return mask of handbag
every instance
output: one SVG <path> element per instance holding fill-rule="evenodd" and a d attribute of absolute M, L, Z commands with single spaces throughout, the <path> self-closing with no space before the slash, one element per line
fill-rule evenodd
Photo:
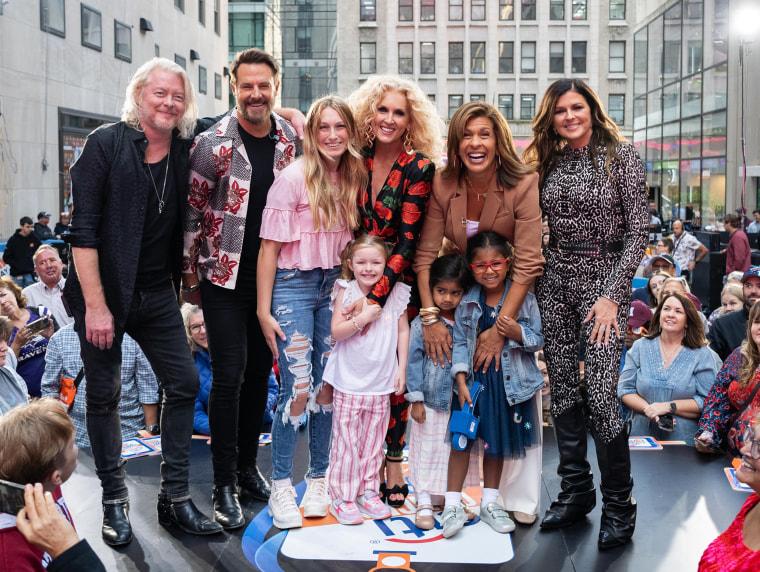
<path fill-rule="evenodd" d="M 81 368 L 75 379 L 68 378 L 64 376 L 61 377 L 61 387 L 59 399 L 63 405 L 67 406 L 67 410 L 70 410 L 74 402 L 78 388 L 84 376 L 84 368 Z"/>

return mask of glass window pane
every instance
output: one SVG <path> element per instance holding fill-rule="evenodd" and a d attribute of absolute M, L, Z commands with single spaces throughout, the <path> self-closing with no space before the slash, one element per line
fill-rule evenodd
<path fill-rule="evenodd" d="M 102 48 L 102 20 L 101 13 L 84 5 L 81 5 L 81 17 L 82 35 L 81 40 L 83 45 L 100 51 Z"/>
<path fill-rule="evenodd" d="M 702 155 L 706 157 L 721 155 L 726 155 L 726 111 L 703 115 L 702 150 Z"/>
<path fill-rule="evenodd" d="M 483 94 L 471 94 L 470 97 L 470 101 L 485 101 L 485 95 Z"/>
<path fill-rule="evenodd" d="M 485 42 L 471 42 L 471 73 L 485 73 Z"/>
<path fill-rule="evenodd" d="M 564 73 L 564 55 L 565 46 L 564 42 L 550 42 L 550 73 Z"/>
<path fill-rule="evenodd" d="M 463 0 L 449 0 L 449 21 L 463 21 Z"/>
<path fill-rule="evenodd" d="M 499 0 L 499 20 L 505 21 L 509 21 L 514 19 L 514 0 Z"/>
<path fill-rule="evenodd" d="M 662 70 L 663 48 L 663 17 L 661 16 L 648 25 L 648 90 L 656 89 L 662 85 Z"/>
<path fill-rule="evenodd" d="M 536 55 L 536 42 L 522 42 L 521 51 L 521 72 L 526 73 L 535 73 L 536 69 L 535 55 Z"/>
<path fill-rule="evenodd" d="M 725 66 L 722 66 L 708 70 L 703 73 L 704 77 L 703 88 L 704 88 L 703 101 L 703 110 L 705 113 L 714 110 L 726 108 L 727 100 L 727 70 Z"/>
<path fill-rule="evenodd" d="M 680 118 L 680 95 L 679 93 L 680 81 L 663 88 L 663 121 L 668 121 Z"/>
<path fill-rule="evenodd" d="M 535 95 L 522 95 L 521 97 L 521 101 L 520 120 L 532 120 L 535 113 Z"/>
<path fill-rule="evenodd" d="M 413 0 L 398 0 L 398 17 L 399 21 L 413 21 Z"/>
<path fill-rule="evenodd" d="M 726 161 L 725 157 L 709 159 L 703 159 L 701 171 L 702 177 L 702 195 L 706 198 L 707 206 L 702 208 L 702 226 L 707 229 L 715 230 L 717 219 L 722 219 L 725 214 L 726 176 Z"/>
<path fill-rule="evenodd" d="M 701 224 L 701 161 L 697 160 L 690 161 L 680 161 L 679 166 L 680 192 L 681 204 L 685 206 L 685 211 L 683 219 L 687 224 L 691 223 L 692 227 L 700 228 Z"/>
<path fill-rule="evenodd" d="M 207 93 L 207 71 L 205 67 L 199 65 L 199 73 L 198 92 L 203 94 Z"/>
<path fill-rule="evenodd" d="M 499 73 L 506 73 L 510 74 L 513 73 L 513 60 L 514 42 L 499 42 Z"/>
<path fill-rule="evenodd" d="M 431 74 L 435 73 L 435 44 L 432 42 L 422 42 L 420 48 L 420 74 Z"/>
<path fill-rule="evenodd" d="M 521 0 L 521 19 L 527 21 L 536 20 L 536 0 Z"/>
<path fill-rule="evenodd" d="M 701 16 L 702 0 L 687 0 L 686 2 L 683 23 L 683 56 L 682 69 L 684 75 L 689 75 L 702 70 L 703 52 L 703 21 L 701 17 L 691 17 L 698 4 Z"/>
<path fill-rule="evenodd" d="M 635 33 L 634 38 L 634 95 L 637 96 L 647 93 L 647 28 L 645 27 Z"/>
<path fill-rule="evenodd" d="M 634 125 L 634 129 L 640 129 L 645 128 L 647 123 L 646 110 L 646 105 L 647 101 L 646 96 L 641 96 L 634 99 L 633 112 L 634 117 L 633 121 Z"/>
<path fill-rule="evenodd" d="M 565 0 L 550 0 L 550 20 L 564 20 L 565 16 Z"/>
<path fill-rule="evenodd" d="M 625 95 L 621 94 L 609 94 L 608 112 L 609 116 L 616 124 L 623 125 L 625 117 Z"/>
<path fill-rule="evenodd" d="M 586 42 L 572 42 L 572 74 L 586 74 Z"/>
<path fill-rule="evenodd" d="M 663 144 L 662 155 L 663 160 L 667 160 L 678 159 L 680 154 L 679 145 L 680 122 L 674 122 L 672 123 L 663 124 L 662 137 Z"/>
<path fill-rule="evenodd" d="M 662 191 L 662 204 L 661 211 L 664 220 L 673 220 L 677 218 L 683 218 L 684 211 L 680 204 L 679 191 L 679 163 L 676 161 L 667 161 L 662 163 L 661 173 Z"/>
<path fill-rule="evenodd" d="M 41 30 L 65 37 L 65 0 L 41 0 L 40 6 Z"/>
<path fill-rule="evenodd" d="M 609 20 L 624 20 L 625 18 L 626 0 L 610 0 L 609 9 Z"/>
<path fill-rule="evenodd" d="M 421 0 L 420 9 L 420 21 L 435 21 L 435 0 Z"/>
<path fill-rule="evenodd" d="M 701 114 L 702 110 L 702 79 L 701 74 L 699 74 L 687 79 L 682 82 L 682 103 L 681 108 L 682 117 L 686 117 Z"/>
<path fill-rule="evenodd" d="M 130 62 L 132 54 L 131 51 L 131 28 L 127 25 L 114 20 L 115 48 L 115 57 Z"/>
<path fill-rule="evenodd" d="M 485 20 L 485 0 L 471 0 L 471 21 L 481 21 Z"/>
<path fill-rule="evenodd" d="M 701 118 L 698 117 L 686 120 L 681 122 L 681 158 L 699 158 L 701 151 Z"/>
<path fill-rule="evenodd" d="M 365 74 L 371 74 L 376 73 L 376 43 L 360 43 L 360 73 Z"/>
<path fill-rule="evenodd" d="M 463 74 L 463 42 L 449 42 L 449 73 L 454 74 Z"/>
<path fill-rule="evenodd" d="M 624 41 L 610 41 L 609 46 L 609 73 L 625 73 L 625 51 L 626 45 Z"/>
<path fill-rule="evenodd" d="M 413 44 L 410 42 L 398 43 L 398 73 L 403 74 L 413 74 Z"/>
<path fill-rule="evenodd" d="M 633 143 L 634 147 L 643 161 L 646 163 L 646 130 L 640 130 L 633 133 Z"/>
<path fill-rule="evenodd" d="M 681 47 L 681 4 L 679 2 L 666 11 L 664 15 L 664 37 L 663 72 L 663 83 L 669 83 L 680 77 Z"/>
<path fill-rule="evenodd" d="M 499 110 L 504 118 L 508 120 L 513 120 L 513 95 L 498 95 L 498 104 Z"/>
<path fill-rule="evenodd" d="M 587 20 L 587 0 L 572 0 L 572 20 Z"/>
<path fill-rule="evenodd" d="M 360 0 L 360 21 L 368 21 L 372 22 L 376 21 L 376 0 Z"/>
<path fill-rule="evenodd" d="M 215 98 L 221 100 L 222 96 L 222 76 L 219 74 L 215 73 L 214 75 L 215 87 Z"/>
<path fill-rule="evenodd" d="M 662 90 L 656 90 L 648 95 L 647 100 L 648 105 L 647 106 L 648 116 L 647 125 L 652 126 L 662 122 Z"/>
<path fill-rule="evenodd" d="M 453 116 L 457 109 L 462 105 L 463 101 L 463 95 L 449 95 L 448 100 L 448 114 L 449 120 Z"/>
<path fill-rule="evenodd" d="M 721 63 L 727 60 L 728 46 L 728 24 L 729 4 L 728 0 L 714 0 L 714 12 L 710 18 L 706 17 L 705 27 L 706 25 L 705 37 L 707 42 L 711 43 L 707 60 L 706 67 Z"/>

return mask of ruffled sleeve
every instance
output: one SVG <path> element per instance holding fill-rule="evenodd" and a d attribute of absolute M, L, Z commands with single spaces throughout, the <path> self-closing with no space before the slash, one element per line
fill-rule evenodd
<path fill-rule="evenodd" d="M 335 311 L 335 302 L 340 291 L 344 290 L 343 304 L 344 308 L 348 304 L 353 303 L 352 289 L 350 287 L 350 282 L 344 279 L 337 279 L 334 284 L 331 294 L 331 300 L 329 305 L 330 311 Z"/>
<path fill-rule="evenodd" d="M 260 234 L 261 238 L 283 243 L 295 242 L 301 240 L 302 231 L 298 215 L 299 204 L 305 202 L 308 209 L 308 201 L 305 196 L 305 188 L 303 174 L 302 161 L 297 161 L 281 172 L 275 179 L 268 193 L 266 206 L 263 212 Z"/>
<path fill-rule="evenodd" d="M 411 287 L 405 283 L 401 282 L 397 282 L 388 298 L 386 302 L 386 306 L 395 318 L 399 318 L 402 314 L 406 313 L 407 307 L 410 299 Z"/>

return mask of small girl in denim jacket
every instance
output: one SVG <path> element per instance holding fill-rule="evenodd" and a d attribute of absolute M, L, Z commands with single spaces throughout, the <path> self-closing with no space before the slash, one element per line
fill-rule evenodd
<path fill-rule="evenodd" d="M 506 278 L 512 259 L 512 249 L 506 239 L 493 231 L 479 233 L 468 240 L 467 257 L 476 284 L 464 295 L 456 311 L 455 318 L 451 375 L 455 379 L 453 409 L 461 409 L 465 403 L 472 404 L 469 392 L 474 380 L 485 386 L 475 406 L 475 414 L 480 420 L 476 435 L 482 444 L 484 486 L 481 499 L 480 519 L 500 533 L 510 533 L 515 527 L 505 508 L 497 503 L 504 472 L 508 482 L 501 490 L 506 505 L 512 509 L 518 522 L 532 524 L 538 511 L 541 477 L 540 443 L 541 437 L 540 391 L 545 384 L 533 354 L 544 345 L 540 316 L 534 295 L 529 292 L 515 319 L 498 315 L 512 282 Z M 450 449 L 448 480 L 444 511 L 442 515 L 443 537 L 451 537 L 463 527 L 467 517 L 461 505 L 462 487 L 473 441 L 462 451 Z M 487 370 L 473 372 L 473 362 L 478 334 L 494 325 L 506 339 L 502 354 L 501 369 L 497 370 L 493 361 Z"/>
<path fill-rule="evenodd" d="M 409 356 L 407 370 L 407 391 L 405 398 L 411 404 L 411 425 L 409 451 L 409 481 L 413 485 L 417 508 L 415 524 L 420 529 L 431 530 L 435 525 L 431 495 L 443 496 L 446 490 L 449 449 L 447 435 L 452 393 L 451 363 L 447 361 L 439 365 L 427 357 L 421 317 L 417 316 L 411 325 Z M 463 256 L 452 254 L 439 257 L 430 267 L 429 284 L 435 306 L 439 311 L 438 315 L 453 337 L 453 328 L 455 311 L 470 282 L 470 275 Z"/>

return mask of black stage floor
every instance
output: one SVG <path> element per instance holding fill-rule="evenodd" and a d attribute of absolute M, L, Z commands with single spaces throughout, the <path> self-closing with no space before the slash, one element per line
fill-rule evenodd
<path fill-rule="evenodd" d="M 79 466 L 63 491 L 80 535 L 87 538 L 110 571 L 239 571 L 243 570 L 286 571 L 364 571 L 388 569 L 411 569 L 419 572 L 456 570 L 479 571 L 659 571 L 678 572 L 695 569 L 705 547 L 721 532 L 728 527 L 748 494 L 732 490 L 724 473 L 731 459 L 702 456 L 683 445 L 668 445 L 657 451 L 632 451 L 632 465 L 639 511 L 635 537 L 628 546 L 601 553 L 596 548 L 601 502 L 585 522 L 553 533 L 540 532 L 538 525 L 517 528 L 511 535 L 496 535 L 484 523 L 477 523 L 450 540 L 441 539 L 438 531 L 424 535 L 411 524 L 414 517 L 401 514 L 380 526 L 370 520 L 355 528 L 328 523 L 288 533 L 273 528 L 264 503 L 244 504 L 248 525 L 237 531 L 209 537 L 195 537 L 158 525 L 155 510 L 160 458 L 144 457 L 130 460 L 127 467 L 134 540 L 125 549 L 113 550 L 100 541 L 100 488 L 89 451 L 80 452 Z M 212 477 L 209 448 L 204 440 L 193 440 L 191 489 L 198 508 L 209 514 Z M 556 469 L 558 457 L 552 428 L 545 428 L 542 512 L 560 489 Z M 302 480 L 307 458 L 306 435 L 302 430 L 297 453 L 295 482 Z M 270 445 L 261 447 L 259 463 L 266 475 L 271 471 Z M 594 447 L 590 440 L 589 451 L 595 468 Z"/>

